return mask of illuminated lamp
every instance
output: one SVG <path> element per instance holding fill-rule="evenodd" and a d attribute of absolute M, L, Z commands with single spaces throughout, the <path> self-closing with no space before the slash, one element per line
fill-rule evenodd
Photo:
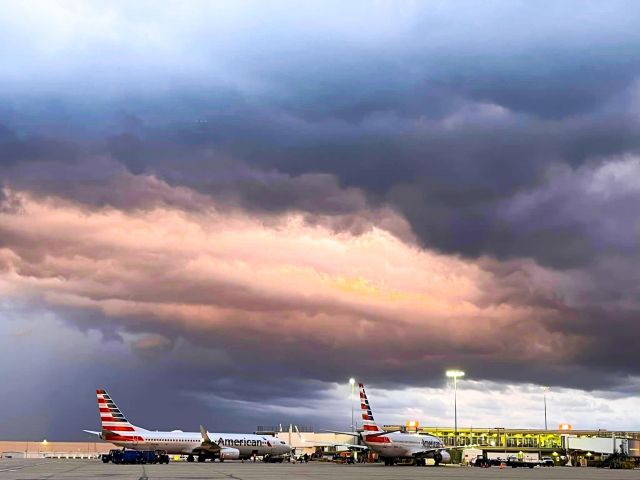
<path fill-rule="evenodd" d="M 419 426 L 419 422 L 415 420 L 410 420 L 406 422 L 406 425 L 407 429 L 413 430 L 417 430 Z"/>

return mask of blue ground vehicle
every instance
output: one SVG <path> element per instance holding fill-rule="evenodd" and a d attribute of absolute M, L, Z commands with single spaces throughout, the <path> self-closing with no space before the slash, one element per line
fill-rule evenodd
<path fill-rule="evenodd" d="M 103 454 L 102 459 L 103 463 L 113 462 L 115 464 L 144 464 L 169 463 L 169 457 L 165 451 L 155 451 L 151 450 L 145 451 L 141 451 L 121 449 L 113 449 L 107 454 Z"/>

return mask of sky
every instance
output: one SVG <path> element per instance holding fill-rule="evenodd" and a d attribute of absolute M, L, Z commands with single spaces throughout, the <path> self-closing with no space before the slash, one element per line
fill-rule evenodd
<path fill-rule="evenodd" d="M 86 440 L 81 430 L 98 426 L 94 389 L 106 388 L 132 423 L 154 429 L 252 431 L 259 425 L 297 424 L 317 428 L 349 428 L 351 421 L 350 376 L 366 384 L 376 420 L 385 425 L 417 420 L 423 425 L 451 426 L 453 422 L 453 389 L 443 373 L 453 367 L 467 372 L 458 386 L 459 426 L 543 428 L 543 386 L 548 386 L 549 426 L 570 422 L 575 428 L 640 429 L 640 215 L 640 56 L 639 3 L 631 1 L 373 1 L 333 2 L 68 1 L 0 3 L 0 385 L 0 438 Z"/>

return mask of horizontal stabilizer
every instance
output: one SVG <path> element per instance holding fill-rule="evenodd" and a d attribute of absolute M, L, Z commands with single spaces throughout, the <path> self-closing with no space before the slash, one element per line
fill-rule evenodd
<path fill-rule="evenodd" d="M 361 435 L 357 432 L 346 432 L 342 431 L 324 430 L 319 430 L 322 432 L 338 434 L 347 435 L 358 437 Z"/>
<path fill-rule="evenodd" d="M 369 448 L 369 447 L 363 445 L 349 444 L 335 444 L 332 446 L 348 447 L 346 448 L 353 449 L 358 449 L 365 450 Z"/>
<path fill-rule="evenodd" d="M 396 429 L 396 430 L 385 431 L 369 434 L 364 435 L 368 438 L 369 437 L 374 437 L 383 436 L 391 433 L 395 433 L 401 431 L 400 429 Z"/>
<path fill-rule="evenodd" d="M 87 430 L 83 430 L 83 432 L 84 432 L 94 435 L 100 436 L 100 432 Z"/>

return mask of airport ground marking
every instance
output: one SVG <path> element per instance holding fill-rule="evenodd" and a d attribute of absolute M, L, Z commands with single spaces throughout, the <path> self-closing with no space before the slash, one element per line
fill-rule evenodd
<path fill-rule="evenodd" d="M 147 475 L 145 466 L 144 465 L 142 466 L 143 472 L 142 476 L 140 476 L 138 480 L 148 480 L 148 476 Z"/>
<path fill-rule="evenodd" d="M 5 472 L 16 471 L 22 469 L 46 464 L 52 462 L 42 462 L 40 463 L 36 463 L 28 465 L 18 466 L 14 466 L 7 469 L 0 470 L 0 472 Z"/>

